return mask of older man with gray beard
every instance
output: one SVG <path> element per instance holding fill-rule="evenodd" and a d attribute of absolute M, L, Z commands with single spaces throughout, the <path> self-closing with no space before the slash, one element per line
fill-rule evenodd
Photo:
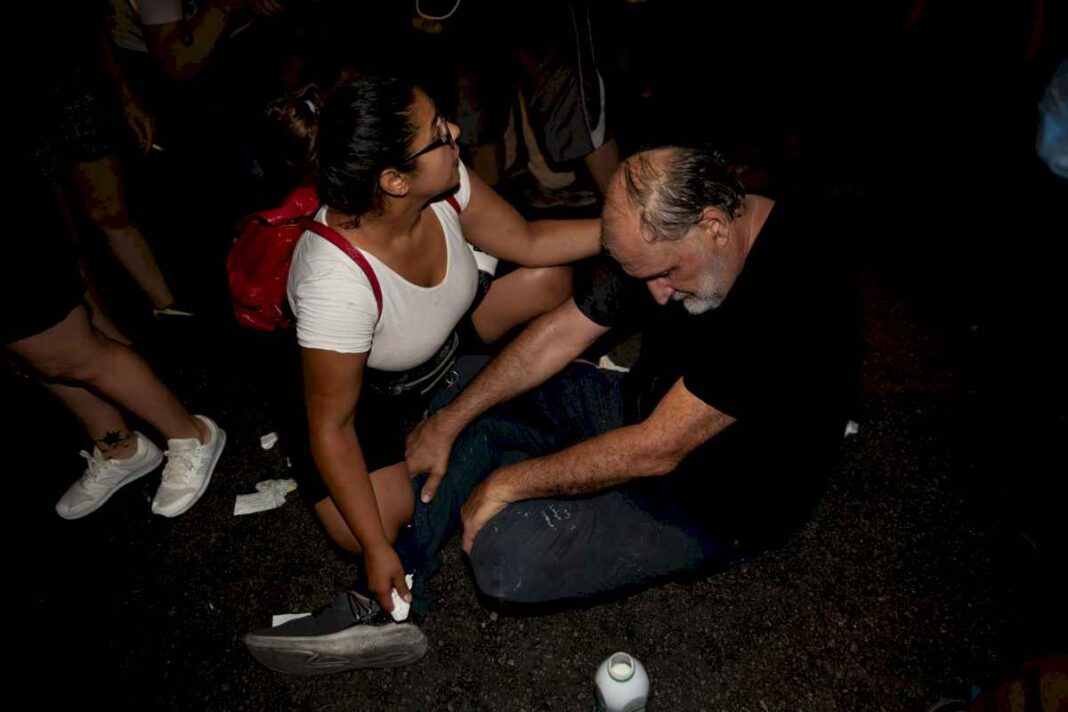
<path fill-rule="evenodd" d="M 607 192 L 603 216 L 604 256 L 577 277 L 574 298 L 530 325 L 454 400 L 418 428 L 408 440 L 408 470 L 421 476 L 423 511 L 416 514 L 416 534 L 431 557 L 450 531 L 463 525 L 463 548 L 470 556 L 479 587 L 490 597 L 520 603 L 582 598 L 641 585 L 670 574 L 729 562 L 779 541 L 807 518 L 821 493 L 859 387 L 859 320 L 854 277 L 825 212 L 745 192 L 717 154 L 709 151 L 672 147 L 638 153 L 620 168 Z M 626 377 L 573 361 L 609 329 L 629 327 L 641 329 L 641 357 Z"/>

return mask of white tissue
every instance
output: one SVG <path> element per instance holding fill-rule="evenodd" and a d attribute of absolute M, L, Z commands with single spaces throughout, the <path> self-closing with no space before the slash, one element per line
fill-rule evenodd
<path fill-rule="evenodd" d="M 845 437 L 855 436 L 859 431 L 859 426 L 857 422 L 849 420 L 846 425 L 844 436 Z"/>
<path fill-rule="evenodd" d="M 606 370 L 622 372 L 629 372 L 629 368 L 618 365 L 607 355 L 603 355 L 598 362 L 597 367 Z"/>
<path fill-rule="evenodd" d="M 291 479 L 272 479 L 256 483 L 256 493 L 237 496 L 234 509 L 234 515 L 236 516 L 266 511 L 280 507 L 286 500 L 286 495 L 297 488 L 296 482 Z"/>
<path fill-rule="evenodd" d="M 393 607 L 391 615 L 396 622 L 401 622 L 407 619 L 410 609 L 410 604 L 401 598 L 395 588 L 391 592 Z M 406 574 L 405 579 L 406 585 L 411 588 L 413 580 L 413 574 Z"/>

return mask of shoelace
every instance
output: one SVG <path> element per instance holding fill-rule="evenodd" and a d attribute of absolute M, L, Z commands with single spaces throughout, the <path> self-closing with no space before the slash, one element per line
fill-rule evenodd
<path fill-rule="evenodd" d="M 167 450 L 164 454 L 168 457 L 168 462 L 164 469 L 162 480 L 169 483 L 183 486 L 190 484 L 194 472 L 197 468 L 201 446 L 197 445 L 177 450 Z"/>
<path fill-rule="evenodd" d="M 78 454 L 88 461 L 87 474 L 84 479 L 85 484 L 93 486 L 98 485 L 101 477 L 112 469 L 111 461 L 107 460 L 98 459 L 86 451 L 82 450 Z"/>

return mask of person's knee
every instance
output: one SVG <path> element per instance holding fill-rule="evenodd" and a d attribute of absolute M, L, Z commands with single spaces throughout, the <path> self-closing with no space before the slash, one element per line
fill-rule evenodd
<path fill-rule="evenodd" d="M 515 561 L 504 551 L 492 542 L 484 530 L 476 538 L 470 557 L 471 566 L 477 586 L 482 593 L 489 598 L 501 602 L 515 602 L 513 595 L 522 587 L 523 579 L 522 573 L 518 571 L 519 563 Z"/>
<path fill-rule="evenodd" d="M 123 182 L 121 169 L 115 156 L 108 156 L 97 161 L 74 165 L 74 171 L 83 199 L 87 214 L 96 226 L 106 229 L 118 229 L 130 226 L 131 222 L 125 206 Z"/>
<path fill-rule="evenodd" d="M 83 340 L 64 349 L 37 355 L 30 364 L 48 381 L 88 383 L 96 379 L 106 367 L 105 362 L 109 345 L 104 337 L 94 332 Z"/>
<path fill-rule="evenodd" d="M 88 201 L 87 211 L 93 224 L 108 232 L 123 230 L 132 226 L 130 218 L 123 205 L 115 197 Z"/>
<path fill-rule="evenodd" d="M 324 507 L 317 505 L 315 509 L 320 522 L 330 540 L 336 545 L 347 552 L 357 555 L 363 553 L 359 543 L 339 514 L 332 512 L 324 512 Z"/>
<path fill-rule="evenodd" d="M 518 531 L 503 532 L 490 521 L 477 537 L 471 552 L 470 560 L 476 583 L 480 591 L 487 597 L 502 603 L 536 603 L 545 601 L 545 597 L 539 594 L 545 569 L 539 552 L 525 545 L 531 539 Z"/>
<path fill-rule="evenodd" d="M 572 294 L 573 284 L 572 268 L 568 266 L 555 266 L 551 267 L 534 268 L 529 271 L 529 278 L 534 289 L 534 293 L 543 296 L 547 305 L 551 308 L 562 302 Z"/>

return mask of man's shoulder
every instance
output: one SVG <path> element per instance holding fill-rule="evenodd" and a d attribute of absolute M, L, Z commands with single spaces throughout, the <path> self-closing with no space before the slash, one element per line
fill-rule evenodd
<path fill-rule="evenodd" d="M 641 294 L 641 282 L 627 275 L 613 258 L 605 253 L 580 262 L 575 269 L 574 299 L 581 312 L 594 322 L 607 327 L 616 326 L 622 318 L 635 308 Z"/>

